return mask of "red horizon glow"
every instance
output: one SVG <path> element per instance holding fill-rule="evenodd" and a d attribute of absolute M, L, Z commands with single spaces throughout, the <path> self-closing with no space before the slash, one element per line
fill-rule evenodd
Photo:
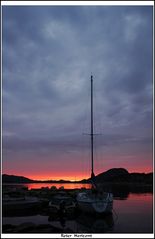
<path fill-rule="evenodd" d="M 17 172 L 18 173 L 12 172 L 6 172 L 3 174 L 14 175 L 19 176 L 23 176 L 27 178 L 34 180 L 58 180 L 56 181 L 61 180 L 77 181 L 83 180 L 81 179 L 86 179 L 90 177 L 91 176 L 87 175 L 84 178 L 81 174 L 81 177 L 80 175 L 74 176 L 65 176 L 67 175 L 56 176 L 56 175 L 52 177 L 49 175 L 34 175 L 36 176 L 27 174 L 26 173 L 23 175 L 22 174 Z"/>
<path fill-rule="evenodd" d="M 2 172 L 6 174 L 12 175 L 23 176 L 33 180 L 60 180 L 79 181 L 83 179 L 87 179 L 90 178 L 91 166 L 89 157 L 83 158 L 79 155 L 72 157 L 67 157 L 63 156 L 56 159 L 52 158 L 49 156 L 43 158 L 38 156 L 37 158 L 33 156 L 29 157 L 21 155 L 17 155 L 13 160 L 9 160 L 3 159 L 3 167 Z M 153 158 L 152 153 L 148 154 L 143 154 L 136 155 L 132 157 L 126 156 L 126 157 L 112 154 L 112 151 L 111 154 L 104 157 L 99 160 L 95 160 L 94 165 L 94 171 L 95 175 L 99 174 L 113 168 L 122 168 L 126 169 L 130 173 L 148 173 L 153 172 Z"/>
<path fill-rule="evenodd" d="M 63 173 L 57 172 L 54 173 L 53 176 L 45 174 L 39 174 L 35 175 L 26 173 L 26 172 L 22 174 L 19 172 L 14 172 L 9 170 L 4 173 L 4 174 L 15 175 L 19 176 L 23 176 L 33 180 L 57 180 L 57 181 L 61 180 L 78 181 L 83 180 L 81 179 L 86 179 L 90 178 L 90 174 L 88 173 L 84 175 L 85 174 L 79 174 L 81 173 L 76 174 L 75 172 L 74 176 L 72 171 L 72 174 L 68 172 L 68 176 L 65 175 L 63 171 Z M 138 168 L 131 169 L 124 168 L 130 173 L 152 173 L 153 171 L 151 167 L 141 167 L 143 168 Z M 105 172 L 111 168 L 108 168 L 103 171 L 100 171 L 100 172 L 96 170 L 95 175 L 98 175 L 100 173 Z"/>

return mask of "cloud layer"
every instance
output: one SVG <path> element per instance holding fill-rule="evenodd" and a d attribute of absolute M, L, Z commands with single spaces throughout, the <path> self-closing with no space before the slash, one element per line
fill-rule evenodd
<path fill-rule="evenodd" d="M 3 34 L 2 38 L 3 48 L 3 116 L 3 168 L 8 172 L 15 170 L 19 173 L 26 173 L 22 166 L 18 167 L 17 158 L 18 153 L 21 161 L 31 159 L 35 165 L 44 158 L 44 163 L 55 166 L 55 158 L 59 163 L 59 170 L 63 172 L 62 162 L 70 167 L 77 175 L 80 171 L 78 162 L 83 151 L 89 152 L 89 138 L 81 135 L 90 131 L 90 73 L 94 74 L 94 85 L 95 131 L 104 134 L 96 137 L 96 147 L 101 153 L 101 159 L 111 158 L 112 162 L 107 163 L 107 168 L 123 164 L 120 158 L 123 153 L 124 159 L 130 155 L 130 159 L 125 166 L 130 170 L 134 165 L 136 156 L 136 164 L 139 169 L 147 167 L 151 169 L 152 163 L 152 69 L 152 43 L 153 39 L 152 26 L 152 7 L 132 6 L 109 7 L 103 6 L 63 6 L 53 7 L 29 6 L 7 7 L 3 6 Z M 32 175 L 41 170 L 39 167 L 33 170 Z M 141 155 L 146 155 L 145 160 L 141 160 Z M 26 167 L 27 173 L 30 166 L 28 162 Z M 98 168 L 97 171 L 102 171 L 106 168 Z M 15 169 L 11 168 L 14 161 Z M 76 159 L 72 165 L 72 158 Z M 51 167 L 51 177 L 53 172 Z M 114 156 L 117 158 L 117 164 Z"/>

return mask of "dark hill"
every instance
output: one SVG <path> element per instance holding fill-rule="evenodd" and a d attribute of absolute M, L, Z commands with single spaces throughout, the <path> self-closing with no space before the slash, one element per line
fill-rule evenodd
<path fill-rule="evenodd" d="M 112 182 L 117 182 L 115 183 L 123 182 L 136 183 L 153 184 L 153 173 L 129 173 L 126 169 L 122 168 L 113 168 L 105 172 L 99 174 L 95 176 L 95 180 L 97 183 Z M 88 181 L 89 183 L 90 179 L 86 180 L 85 181 L 85 182 Z M 82 181 L 83 183 L 84 181 L 84 180 Z"/>
<path fill-rule="evenodd" d="M 31 183 L 35 181 L 28 178 L 22 176 L 18 176 L 12 175 L 3 174 L 2 177 L 2 182 L 5 183 Z"/>
<path fill-rule="evenodd" d="M 141 183 L 152 184 L 153 182 L 153 173 L 146 173 L 148 174 L 142 173 L 130 173 L 130 182 L 137 182 Z"/>
<path fill-rule="evenodd" d="M 111 169 L 105 172 L 98 174 L 95 178 L 97 183 L 98 182 L 111 182 L 118 181 L 116 182 L 124 181 L 128 181 L 130 176 L 130 175 L 126 169 L 122 168 L 115 168 Z"/>

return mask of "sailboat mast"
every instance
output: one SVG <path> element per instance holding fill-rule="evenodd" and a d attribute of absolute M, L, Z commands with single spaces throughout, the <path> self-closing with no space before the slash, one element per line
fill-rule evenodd
<path fill-rule="evenodd" d="M 91 135 L 90 133 L 91 137 L 91 177 L 92 179 L 95 175 L 94 174 L 94 151 L 93 153 L 94 149 L 94 139 L 93 124 L 93 77 L 91 74 Z"/>

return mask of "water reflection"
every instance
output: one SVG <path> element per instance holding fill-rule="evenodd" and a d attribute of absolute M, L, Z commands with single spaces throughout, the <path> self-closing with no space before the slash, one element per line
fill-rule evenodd
<path fill-rule="evenodd" d="M 9 224 L 12 225 L 18 225 L 29 222 L 37 224 L 52 225 L 58 233 L 61 229 L 63 232 L 92 233 L 106 233 L 110 232 L 123 233 L 151 233 L 153 230 L 153 194 L 121 194 L 119 193 L 115 199 L 114 197 L 114 203 L 113 207 L 114 209 L 113 214 L 106 215 L 96 216 L 89 214 L 84 214 L 76 210 L 75 213 L 67 214 L 59 213 L 50 213 L 48 206 L 42 206 L 39 210 L 35 211 L 19 211 L 12 215 L 7 216 L 3 214 L 3 225 L 4 227 Z M 26 232 L 31 232 L 28 228 Z"/>
<path fill-rule="evenodd" d="M 62 189 L 60 188 L 69 189 L 79 189 L 84 188 L 89 189 L 91 188 L 91 184 L 87 183 L 34 183 L 13 184 L 14 183 L 10 184 L 5 184 L 7 183 L 3 184 L 3 188 L 14 188 L 12 187 L 17 188 L 27 187 L 29 189 L 27 190 L 36 189 L 49 188 L 49 189 L 53 187 L 53 188 L 55 187 L 57 189 Z"/>
<path fill-rule="evenodd" d="M 128 191 L 124 191 L 120 192 L 116 191 L 117 192 L 114 191 L 113 193 L 114 199 L 125 200 L 129 197 L 130 192 Z"/>
<path fill-rule="evenodd" d="M 112 232 L 114 227 L 114 222 L 113 215 L 112 213 L 107 215 L 98 217 L 96 216 L 84 214 L 80 214 L 77 218 L 76 220 L 78 228 L 78 231 L 81 232 L 97 233 Z"/>
<path fill-rule="evenodd" d="M 89 214 L 79 213 L 77 214 L 69 217 L 64 214 L 59 215 L 56 219 L 56 216 L 54 219 L 53 215 L 48 216 L 48 220 L 51 224 L 55 225 L 56 220 L 57 222 L 57 226 L 65 230 L 66 226 L 67 227 L 71 228 L 71 223 L 69 223 L 74 221 L 74 232 L 91 233 L 97 233 L 112 232 L 114 227 L 114 221 L 112 212 L 111 214 L 97 216 Z"/>

